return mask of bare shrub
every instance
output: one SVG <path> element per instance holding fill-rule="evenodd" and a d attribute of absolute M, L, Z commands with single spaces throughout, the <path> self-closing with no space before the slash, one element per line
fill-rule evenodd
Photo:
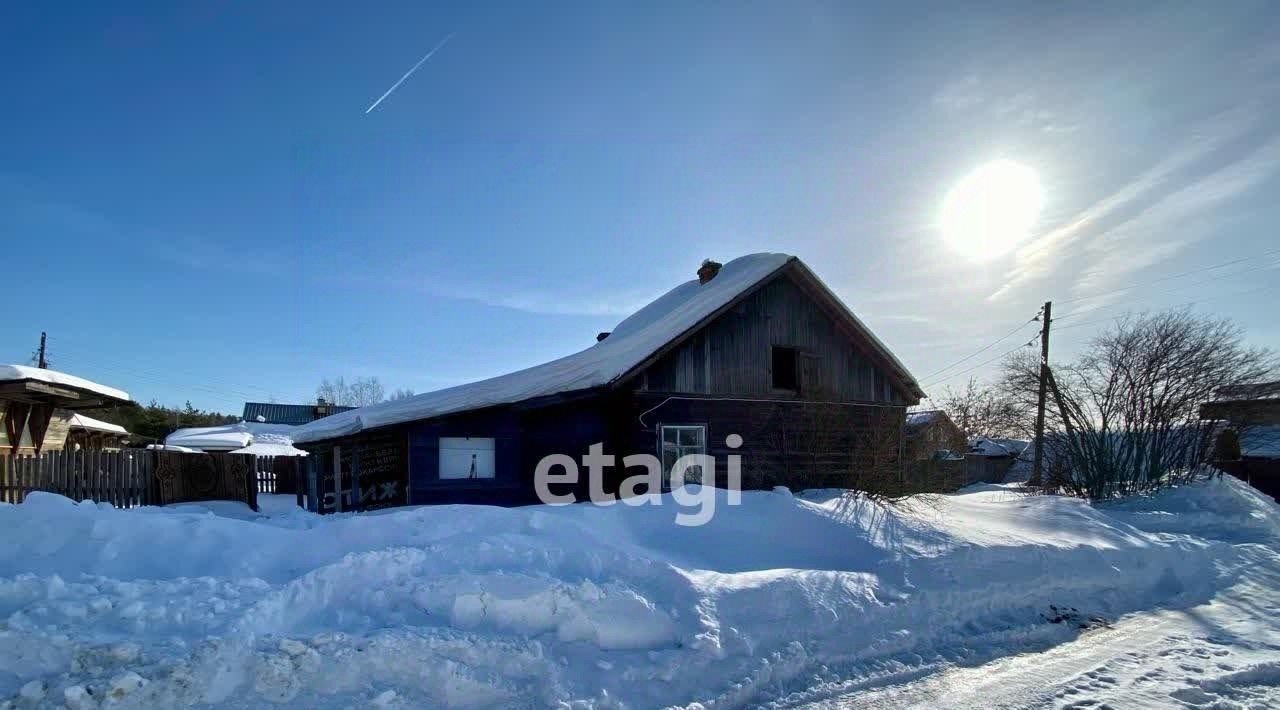
<path fill-rule="evenodd" d="M 1074 363 L 1053 366 L 1045 439 L 1045 489 L 1093 499 L 1102 499 L 1145 492 L 1186 482 L 1213 471 L 1204 465 L 1211 460 L 1219 423 L 1199 419 L 1199 405 L 1212 399 L 1218 389 L 1263 379 L 1276 368 L 1273 353 L 1244 345 L 1243 331 L 1229 320 L 1193 314 L 1187 310 L 1173 310 L 1152 314 L 1127 315 L 1092 340 Z M 1039 368 L 1038 358 L 1022 355 L 1005 362 L 1004 390 L 1024 403 L 1034 400 Z"/>

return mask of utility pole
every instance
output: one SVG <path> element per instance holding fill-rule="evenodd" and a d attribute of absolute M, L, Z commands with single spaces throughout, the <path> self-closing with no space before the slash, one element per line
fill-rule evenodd
<path fill-rule="evenodd" d="M 37 365 L 38 369 L 48 369 L 48 365 L 46 357 L 46 345 L 47 333 L 42 331 L 40 341 L 38 352 Z"/>
<path fill-rule="evenodd" d="M 1044 433 L 1048 376 L 1049 338 L 1051 322 L 1051 301 L 1045 301 L 1041 314 L 1042 326 L 1040 338 L 1041 342 L 1041 359 L 1039 373 L 1039 380 L 1037 414 L 1035 426 L 1035 449 L 1033 455 L 1033 471 L 1028 483 L 1032 486 L 1042 486 L 1042 475 L 1044 452 Z"/>

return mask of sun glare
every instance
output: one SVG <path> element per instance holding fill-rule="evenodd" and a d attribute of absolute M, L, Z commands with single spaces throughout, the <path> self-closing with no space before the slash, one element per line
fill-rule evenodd
<path fill-rule="evenodd" d="M 943 203 L 940 222 L 943 238 L 950 247 L 975 261 L 987 261 L 1006 254 L 1026 238 L 1037 220 L 1043 201 L 1043 192 L 1036 172 L 1021 164 L 1005 158 L 984 164 L 963 178 L 949 193 Z"/>

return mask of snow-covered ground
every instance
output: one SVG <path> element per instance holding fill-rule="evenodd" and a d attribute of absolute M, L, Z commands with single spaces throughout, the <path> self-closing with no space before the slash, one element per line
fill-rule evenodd
<path fill-rule="evenodd" d="M 295 509 L 288 498 L 267 498 L 260 514 L 232 502 L 121 511 L 41 493 L 0 512 L 0 695 L 19 707 L 170 707 L 207 703 L 246 708 L 284 702 L 303 707 L 564 706 L 586 707 L 876 705 L 986 706 L 1102 705 L 1264 706 L 1279 699 L 1280 516 L 1275 505 L 1236 481 L 1221 480 L 1101 508 L 1062 498 L 1026 497 L 994 485 L 888 509 L 838 492 L 747 492 L 738 508 L 721 499 L 708 526 L 675 526 L 675 504 L 504 508 L 445 506 L 319 517 Z"/>

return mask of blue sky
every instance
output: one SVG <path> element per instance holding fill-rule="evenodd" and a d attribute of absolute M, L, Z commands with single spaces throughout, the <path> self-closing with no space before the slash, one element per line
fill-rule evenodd
<path fill-rule="evenodd" d="M 238 413 L 244 399 L 306 400 L 323 376 L 371 376 L 421 392 L 515 369 L 583 348 L 632 309 L 692 275 L 699 261 L 770 249 L 802 256 L 934 392 L 996 366 L 965 370 L 1032 336 L 1032 328 L 941 376 L 931 374 L 1009 331 L 1052 297 L 1061 316 L 1054 352 L 1066 356 L 1116 312 L 1203 300 L 1196 308 L 1232 316 L 1262 345 L 1280 346 L 1276 296 L 1280 171 L 1280 9 L 1267 3 L 1063 4 L 643 3 L 504 3 L 457 7 L 402 3 L 207 3 L 182 8 L 173 3 L 8 4 L 1 13 L 0 226 L 9 305 L 0 321 L 0 361 L 25 362 L 45 329 L 55 367 L 127 389 L 137 397 Z M 1004 157 L 1037 172 L 1046 196 L 1040 219 L 1019 249 L 979 263 L 953 251 L 939 239 L 938 211 L 949 189 L 974 167 Z M 452 32 L 452 41 L 370 114 L 364 110 L 435 44 Z"/>

